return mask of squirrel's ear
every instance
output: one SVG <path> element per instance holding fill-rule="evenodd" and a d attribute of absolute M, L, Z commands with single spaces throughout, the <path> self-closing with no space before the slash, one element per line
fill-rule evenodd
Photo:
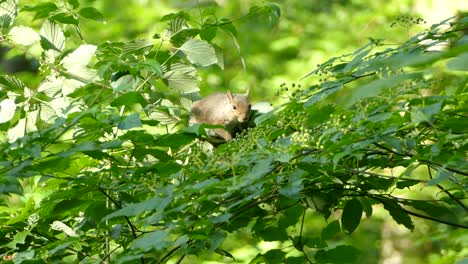
<path fill-rule="evenodd" d="M 250 93 L 250 87 L 248 87 L 244 95 L 246 96 L 244 97 L 249 97 Z"/>
<path fill-rule="evenodd" d="M 227 96 L 231 103 L 232 101 L 233 103 L 234 98 L 233 100 L 233 96 L 230 90 L 227 91 Z"/>

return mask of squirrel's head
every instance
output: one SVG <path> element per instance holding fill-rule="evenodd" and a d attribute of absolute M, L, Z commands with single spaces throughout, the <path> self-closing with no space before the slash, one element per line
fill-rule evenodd
<path fill-rule="evenodd" d="M 229 121 L 233 121 L 236 120 L 240 122 L 244 122 L 248 121 L 250 113 L 251 107 L 251 105 L 248 98 L 249 96 L 249 90 L 248 88 L 245 94 L 233 94 L 229 91 L 227 92 L 227 96 L 229 100 L 228 110 L 229 116 Z"/>

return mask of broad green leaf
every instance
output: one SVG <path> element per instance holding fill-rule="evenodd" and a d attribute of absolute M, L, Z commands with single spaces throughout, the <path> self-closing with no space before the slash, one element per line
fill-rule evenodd
<path fill-rule="evenodd" d="M 358 258 L 361 253 L 359 250 L 352 246 L 346 245 L 341 245 L 329 250 L 319 250 L 315 255 L 315 259 L 320 263 L 334 263 L 338 264 L 345 263 L 354 263 Z"/>
<path fill-rule="evenodd" d="M 141 201 L 143 202 L 129 204 L 118 210 L 104 217 L 102 221 L 109 220 L 109 219 L 121 216 L 126 216 L 130 217 L 133 216 L 137 216 L 145 212 L 155 210 L 160 211 L 164 210 L 167 205 L 171 202 L 172 198 L 170 195 L 166 197 L 155 197 L 147 200 Z"/>
<path fill-rule="evenodd" d="M 179 49 L 181 51 L 185 54 L 190 62 L 202 66 L 208 66 L 217 63 L 217 57 L 214 48 L 207 42 L 202 40 L 192 39 L 184 43 Z"/>
<path fill-rule="evenodd" d="M 162 230 L 158 230 L 148 233 L 144 234 L 136 239 L 129 245 L 131 249 L 142 250 L 140 251 L 146 252 L 150 250 L 155 249 L 160 250 L 170 246 L 171 244 L 169 240 L 168 241 L 168 236 L 170 233 L 170 229 L 166 229 Z"/>
<path fill-rule="evenodd" d="M 13 42 L 14 42 L 21 45 L 28 46 L 40 41 L 40 37 L 38 33 L 31 28 L 30 27 L 22 26 L 16 26 L 11 29 L 9 33 L 9 36 Z"/>
<path fill-rule="evenodd" d="M 25 242 L 26 237 L 30 235 L 30 231 L 28 230 L 24 231 L 21 231 L 15 234 L 11 242 L 6 245 L 8 248 L 15 249 L 17 248 L 17 244 L 24 244 Z"/>
<path fill-rule="evenodd" d="M 34 17 L 34 19 L 45 18 L 49 17 L 50 13 L 57 10 L 58 8 L 56 4 L 52 2 L 47 2 L 43 3 L 39 3 L 35 5 L 27 5 L 22 8 L 21 11 L 31 12 L 35 12 L 36 13 Z"/>
<path fill-rule="evenodd" d="M 282 264 L 284 263 L 284 259 L 286 255 L 286 252 L 285 252 L 280 249 L 272 249 L 263 254 L 263 258 L 264 257 L 266 263 L 273 264 Z"/>
<path fill-rule="evenodd" d="M 287 258 L 284 261 L 285 264 L 302 264 L 307 263 L 307 259 L 303 256 L 291 256 Z"/>
<path fill-rule="evenodd" d="M 80 4 L 79 1 L 80 0 L 67 0 L 67 1 L 74 9 L 78 8 Z"/>
<path fill-rule="evenodd" d="M 79 14 L 84 17 L 90 19 L 98 21 L 104 21 L 104 18 L 102 14 L 96 9 L 92 7 L 86 7 L 81 9 L 80 8 Z"/>
<path fill-rule="evenodd" d="M 343 226 L 344 229 L 350 233 L 354 232 L 354 231 L 358 226 L 361 220 L 363 211 L 361 203 L 357 199 L 348 200 L 343 210 L 341 222 Z"/>
<path fill-rule="evenodd" d="M 118 124 L 118 128 L 123 130 L 127 130 L 136 127 L 141 127 L 142 125 L 140 118 L 138 113 L 134 113 L 127 116 Z"/>
<path fill-rule="evenodd" d="M 195 74 L 196 73 L 196 69 L 190 65 L 186 65 L 178 63 L 171 66 L 171 69 L 163 74 L 163 78 L 168 81 L 168 86 L 181 92 L 185 94 L 190 93 L 198 92 L 199 90 L 198 83 L 198 79 Z"/>
<path fill-rule="evenodd" d="M 439 114 L 441 110 L 442 104 L 443 103 L 439 102 L 425 107 L 414 107 L 411 111 L 411 119 L 412 123 L 417 124 L 421 123 L 426 122 L 431 124 L 433 120 L 433 116 Z"/>
<path fill-rule="evenodd" d="M 389 199 L 385 199 L 384 203 L 383 201 L 384 209 L 385 209 L 389 212 L 392 217 L 398 224 L 402 224 L 403 225 L 407 228 L 413 231 L 414 227 L 414 226 L 410 217 L 397 202 Z"/>
<path fill-rule="evenodd" d="M 117 107 L 125 105 L 130 106 L 134 104 L 139 104 L 144 107 L 147 105 L 147 101 L 144 98 L 140 92 L 128 92 L 118 97 L 111 102 L 110 105 L 114 107 Z"/>
<path fill-rule="evenodd" d="M 337 235 L 340 231 L 341 230 L 339 221 L 337 220 L 330 222 L 323 230 L 322 228 L 321 237 L 323 241 L 325 241 L 331 239 Z"/>
<path fill-rule="evenodd" d="M 299 205 L 297 205 L 284 210 L 281 216 L 278 221 L 278 226 L 286 228 L 290 226 L 292 226 L 296 224 L 303 215 L 305 208 Z"/>
<path fill-rule="evenodd" d="M 288 198 L 295 199 L 299 199 L 303 197 L 304 196 L 299 193 L 304 189 L 304 186 L 302 182 L 302 178 L 305 172 L 301 170 L 297 170 L 289 176 L 289 177 L 286 185 L 282 185 L 284 186 L 278 192 Z"/>
<path fill-rule="evenodd" d="M 286 231 L 287 230 L 282 227 L 276 227 L 272 226 L 264 229 L 260 231 L 256 231 L 256 234 L 265 241 L 287 241 L 288 239 L 288 235 Z"/>
<path fill-rule="evenodd" d="M 447 68 L 451 70 L 464 71 L 468 71 L 468 51 L 467 53 L 463 53 L 454 58 L 447 62 Z"/>
<path fill-rule="evenodd" d="M 162 70 L 161 66 L 158 61 L 150 59 L 148 59 L 144 61 L 139 63 L 138 66 L 142 68 L 140 69 L 143 69 L 155 74 L 158 77 L 162 77 Z"/>
<path fill-rule="evenodd" d="M 65 12 L 60 12 L 48 17 L 48 19 L 64 24 L 77 25 L 78 25 L 79 22 L 78 21 L 74 16 L 73 14 L 67 11 Z"/>

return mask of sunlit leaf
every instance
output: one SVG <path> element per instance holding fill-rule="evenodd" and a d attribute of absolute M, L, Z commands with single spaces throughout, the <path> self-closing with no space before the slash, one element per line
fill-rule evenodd
<path fill-rule="evenodd" d="M 14 100 L 12 99 L 5 99 L 1 101 L 0 102 L 0 123 L 4 123 L 7 122 L 12 119 L 15 113 L 16 109 L 16 105 Z"/>
<path fill-rule="evenodd" d="M 183 44 L 179 49 L 181 51 L 186 55 L 188 59 L 191 63 L 200 65 L 201 66 L 208 66 L 217 62 L 216 54 L 214 48 L 207 42 L 202 40 L 192 39 Z"/>
<path fill-rule="evenodd" d="M 9 37 L 16 43 L 23 45 L 28 46 L 40 41 L 40 37 L 38 33 L 31 28 L 30 27 L 20 26 L 16 26 L 11 29 L 9 33 Z"/>

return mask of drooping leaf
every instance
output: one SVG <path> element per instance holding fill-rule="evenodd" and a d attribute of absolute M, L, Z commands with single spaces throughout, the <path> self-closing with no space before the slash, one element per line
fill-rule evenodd
<path fill-rule="evenodd" d="M 411 230 L 415 229 L 414 228 L 414 225 L 410 217 L 397 202 L 392 200 L 387 199 L 383 202 L 384 206 L 384 210 L 385 208 L 390 214 L 394 220 L 398 223 L 403 225 L 407 228 Z"/>
<path fill-rule="evenodd" d="M 356 199 L 352 199 L 348 201 L 347 202 L 343 210 L 341 222 L 343 226 L 344 229 L 350 233 L 354 232 L 354 231 L 358 226 L 361 220 L 363 210 L 362 207 L 361 203 Z"/>

